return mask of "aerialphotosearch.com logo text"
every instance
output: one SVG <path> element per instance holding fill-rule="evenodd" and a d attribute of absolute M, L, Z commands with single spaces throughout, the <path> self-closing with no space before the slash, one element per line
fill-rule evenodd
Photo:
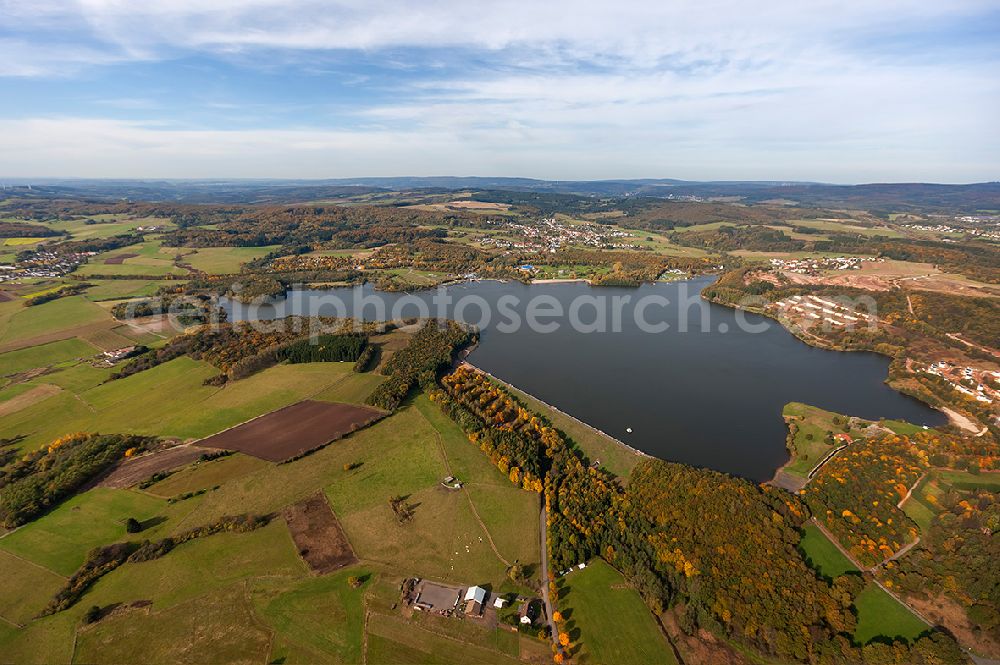
<path fill-rule="evenodd" d="M 313 333 L 325 326 L 342 331 L 347 319 L 359 333 L 368 322 L 428 320 L 456 320 L 479 329 L 508 334 L 525 330 L 547 335 L 567 328 L 580 334 L 619 333 L 630 329 L 651 334 L 670 332 L 729 332 L 734 328 L 755 335 L 769 329 L 773 321 L 757 313 L 767 312 L 802 330 L 838 330 L 872 329 L 877 323 L 877 305 L 872 297 L 826 297 L 834 305 L 805 311 L 802 316 L 793 317 L 763 296 L 751 295 L 736 301 L 733 308 L 712 306 L 701 297 L 701 287 L 682 282 L 652 291 L 645 289 L 626 294 L 622 288 L 592 287 L 586 292 L 558 298 L 552 291 L 523 296 L 512 293 L 493 293 L 491 297 L 443 286 L 430 291 L 403 294 L 373 291 L 362 286 L 320 291 L 293 286 L 284 298 L 260 297 L 245 301 L 235 298 L 176 297 L 158 307 L 178 330 L 194 324 L 219 325 L 226 321 L 238 321 L 257 331 L 275 331 L 291 325 L 300 326 L 303 318 L 319 319 L 319 325 L 309 326 Z M 124 316 L 132 318 L 150 310 L 140 302 L 130 304 Z"/>

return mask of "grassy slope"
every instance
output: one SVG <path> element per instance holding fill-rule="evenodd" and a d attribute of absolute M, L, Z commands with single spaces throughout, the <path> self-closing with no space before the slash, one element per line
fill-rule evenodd
<path fill-rule="evenodd" d="M 29 435 L 23 446 L 38 446 L 69 432 L 80 431 L 128 432 L 185 438 L 201 438 L 254 417 L 311 396 L 332 386 L 350 372 L 351 363 L 313 363 L 277 366 L 221 388 L 201 385 L 203 381 L 219 372 L 206 363 L 182 357 L 133 376 L 82 390 L 78 393 L 64 392 L 4 419 L 0 426 L 0 436 Z"/>
<path fill-rule="evenodd" d="M 84 494 L 73 497 L 45 516 L 11 533 L 0 539 L 0 549 L 16 554 L 64 576 L 69 576 L 82 564 L 87 552 L 94 547 L 126 538 L 124 523 L 127 518 L 134 517 L 142 522 L 163 511 L 164 501 L 127 490 L 95 489 Z"/>
<path fill-rule="evenodd" d="M 561 579 L 565 589 L 560 593 L 561 605 L 567 618 L 565 626 L 574 641 L 582 640 L 580 662 L 631 664 L 629 663 L 677 663 L 672 649 L 637 592 L 626 585 L 623 576 L 601 560 L 596 558 L 582 571 L 576 571 Z"/>
<path fill-rule="evenodd" d="M 134 298 L 154 295 L 161 285 L 160 280 L 93 280 L 89 282 L 94 285 L 86 291 L 84 295 L 88 300 L 97 301 L 112 300 Z M 171 282 L 171 284 L 177 284 L 182 282 Z"/>
<path fill-rule="evenodd" d="M 850 561 L 824 534 L 820 529 L 813 524 L 805 524 L 804 533 L 799 545 L 813 567 L 825 577 L 833 578 L 858 569 Z"/>
<path fill-rule="evenodd" d="M 254 259 L 262 257 L 277 248 L 277 246 L 266 246 L 262 247 L 213 247 L 199 248 L 190 254 L 185 254 L 182 261 L 190 265 L 194 268 L 212 274 L 227 274 L 239 272 L 241 264 Z M 185 248 L 184 252 L 191 251 Z"/>
<path fill-rule="evenodd" d="M 181 469 L 146 489 L 147 493 L 166 498 L 214 487 L 272 466 L 270 462 L 239 453 L 230 456 L 203 462 L 196 462 Z"/>
<path fill-rule="evenodd" d="M 39 335 L 65 330 L 78 326 L 103 321 L 111 322 L 111 315 L 100 307 L 81 296 L 70 296 L 32 307 L 21 307 L 17 302 L 18 310 L 11 312 L 5 327 L 0 316 L 0 343 L 20 341 Z"/>
<path fill-rule="evenodd" d="M 35 368 L 44 367 L 74 359 L 93 356 L 99 352 L 98 348 L 80 339 L 73 338 L 26 348 L 0 354 L 0 374 L 9 374 Z"/>
<path fill-rule="evenodd" d="M 259 580 L 252 585 L 251 596 L 259 614 L 276 632 L 276 648 L 272 650 L 271 659 L 284 658 L 285 664 L 322 662 L 357 663 L 362 662 L 364 616 L 363 597 L 370 584 L 371 572 L 361 567 L 352 567 L 324 577 L 303 579 L 292 584 L 283 581 Z M 364 580 L 367 584 L 357 589 L 350 588 L 348 580 L 352 575 Z"/>
<path fill-rule="evenodd" d="M 269 630 L 260 624 L 243 592 L 242 585 L 236 585 L 224 591 L 207 594 L 182 605 L 162 611 L 154 608 L 152 612 L 133 611 L 103 621 L 80 632 L 75 649 L 75 663 L 195 663 L 202 662 L 235 663 L 261 663 L 261 654 L 267 653 L 271 636 Z"/>
<path fill-rule="evenodd" d="M 858 620 L 854 638 L 857 643 L 864 644 L 877 637 L 894 638 L 904 638 L 911 641 L 930 628 L 898 602 L 874 584 L 870 584 L 858 597 L 855 604 L 858 616 Z"/>
<path fill-rule="evenodd" d="M 505 567 L 486 545 L 485 533 L 473 517 L 465 492 L 450 492 L 437 485 L 443 473 L 442 445 L 449 460 L 480 494 L 474 497 L 486 523 L 497 530 L 496 541 L 508 559 L 538 560 L 534 528 L 518 532 L 516 524 L 535 524 L 538 496 L 513 488 L 458 432 L 437 421 L 435 407 L 420 397 L 416 405 L 290 465 L 263 464 L 237 473 L 207 472 L 239 465 L 239 455 L 198 466 L 193 472 L 182 471 L 187 488 L 217 484 L 221 486 L 199 497 L 174 504 L 130 491 L 92 490 L 13 535 L 21 537 L 30 557 L 42 551 L 31 539 L 69 527 L 72 544 L 48 555 L 48 562 L 65 570 L 90 544 L 121 539 L 123 529 L 115 520 L 136 508 L 105 509 L 98 519 L 66 521 L 67 517 L 102 513 L 102 495 L 136 497 L 162 507 L 156 511 L 168 519 L 138 537 L 156 538 L 211 521 L 217 516 L 242 512 L 272 512 L 325 486 L 358 554 L 380 568 L 466 582 L 501 582 Z M 280 520 L 253 534 L 221 534 L 182 545 L 161 560 L 126 565 L 103 578 L 79 604 L 53 617 L 35 621 L 21 631 L 0 630 L 0 650 L 21 662 L 68 662 L 74 632 L 88 606 L 153 600 L 152 610 L 135 610 L 80 630 L 76 658 L 94 662 L 131 661 L 142 648 L 145 662 L 175 662 L 185 657 L 235 661 L 261 656 L 273 628 L 274 657 L 287 656 L 288 662 L 351 662 L 359 642 L 351 618 L 357 614 L 337 580 L 345 574 L 317 579 L 309 576 Z M 420 631 L 393 628 L 394 643 L 424 652 L 476 656 L 477 662 L 514 662 L 499 651 L 494 634 L 462 633 L 453 641 Z M 409 493 L 419 505 L 409 525 L 397 525 L 387 504 L 388 495 Z M 26 607 L 33 614 L 46 603 L 58 578 L 39 588 Z M 345 461 L 364 461 L 359 470 L 344 473 Z M 516 649 L 517 640 L 504 640 L 502 652 Z M 369 661 L 380 653 L 370 640 Z M 44 639 L 45 649 L 32 649 L 32 644 Z M 205 635 L 217 635 L 217 640 L 204 640 Z M 345 622 L 336 620 L 343 608 Z"/>
<path fill-rule="evenodd" d="M 44 600 L 57 592 L 64 585 L 65 579 L 49 570 L 0 549 L 0 567 L 4 572 L 4 582 L 0 587 L 0 617 L 7 621 L 22 624 L 26 623 L 40 610 Z"/>
<path fill-rule="evenodd" d="M 786 472 L 803 477 L 831 451 L 839 444 L 829 445 L 824 440 L 828 431 L 839 432 L 843 430 L 832 423 L 832 418 L 837 414 L 803 404 L 794 402 L 786 405 L 783 410 L 783 416 L 787 419 L 793 419 L 799 428 L 793 443 L 795 450 L 791 452 L 792 458 L 784 469 Z"/>

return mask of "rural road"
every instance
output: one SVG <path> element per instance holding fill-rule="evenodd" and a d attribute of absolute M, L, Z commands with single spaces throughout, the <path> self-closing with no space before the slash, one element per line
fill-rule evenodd
<path fill-rule="evenodd" d="M 553 608 L 550 600 L 547 547 L 547 536 L 546 511 L 543 498 L 542 508 L 540 511 L 540 528 L 542 595 L 545 606 L 546 614 L 551 633 L 551 637 L 554 643 L 558 645 L 558 630 L 553 617 Z"/>

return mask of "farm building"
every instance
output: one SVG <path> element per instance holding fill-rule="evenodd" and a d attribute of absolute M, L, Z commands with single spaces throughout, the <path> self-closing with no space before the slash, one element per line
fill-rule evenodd
<path fill-rule="evenodd" d="M 487 591 L 481 587 L 477 586 L 473 586 L 468 589 L 465 595 L 466 606 L 465 611 L 467 615 L 478 616 L 482 614 L 487 595 Z"/>

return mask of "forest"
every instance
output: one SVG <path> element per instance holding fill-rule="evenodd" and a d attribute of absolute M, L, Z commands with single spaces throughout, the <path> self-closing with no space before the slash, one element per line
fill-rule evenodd
<path fill-rule="evenodd" d="M 476 333 L 453 321 L 437 322 L 428 320 L 410 339 L 407 346 L 393 353 L 379 371 L 388 378 L 377 386 L 367 400 L 368 404 L 390 411 L 395 410 L 406 397 L 410 390 L 418 381 L 422 384 L 433 384 L 437 377 L 438 370 L 450 364 L 456 351 L 475 339 Z"/>
<path fill-rule="evenodd" d="M 1000 557 L 1000 494 L 977 489 L 961 491 L 952 488 L 939 498 L 927 497 L 938 510 L 919 545 L 904 558 L 885 565 L 886 582 L 905 594 L 931 599 L 938 594 L 946 594 L 965 608 L 970 619 L 996 644 L 1000 644 L 1000 568 L 997 564 Z"/>
<path fill-rule="evenodd" d="M 383 331 L 393 329 L 394 323 L 357 323 L 351 319 L 289 317 L 271 322 L 261 323 L 222 323 L 208 327 L 203 327 L 171 339 L 162 347 L 151 349 L 135 357 L 112 374 L 109 380 L 121 379 L 185 355 L 197 360 L 203 360 L 217 368 L 229 379 L 234 380 L 245 377 L 280 362 L 358 361 L 367 343 L 367 334 L 377 329 Z"/>
<path fill-rule="evenodd" d="M 280 207 L 246 206 L 235 211 L 208 206 L 187 208 L 183 215 L 172 215 L 171 219 L 181 228 L 164 235 L 164 245 L 196 247 L 221 246 L 256 246 L 325 243 L 332 243 L 341 247 L 375 247 L 389 243 L 409 243 L 419 238 L 444 236 L 445 232 L 427 226 L 446 222 L 462 213 L 444 214 L 412 209 L 383 206 L 284 206 Z M 210 223 L 214 228 L 202 228 Z"/>
<path fill-rule="evenodd" d="M 897 505 L 930 466 L 926 453 L 915 446 L 907 437 L 888 435 L 874 440 L 863 440 L 853 444 L 826 463 L 805 489 L 805 498 L 813 512 L 862 565 L 871 566 L 888 558 L 917 537 L 917 527 Z"/>
<path fill-rule="evenodd" d="M 0 222 L 0 238 L 29 238 L 50 237 L 62 235 L 62 233 L 51 228 L 35 224 L 6 220 Z"/>

